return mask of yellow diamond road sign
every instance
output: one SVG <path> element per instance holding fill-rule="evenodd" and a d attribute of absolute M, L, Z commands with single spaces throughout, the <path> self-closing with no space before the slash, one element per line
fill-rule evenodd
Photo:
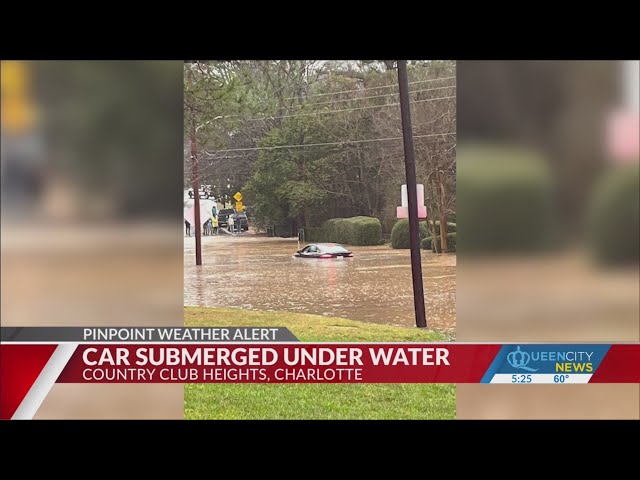
<path fill-rule="evenodd" d="M 233 197 L 237 202 L 241 202 L 243 197 L 241 193 L 240 192 L 236 192 L 236 193 Z"/>

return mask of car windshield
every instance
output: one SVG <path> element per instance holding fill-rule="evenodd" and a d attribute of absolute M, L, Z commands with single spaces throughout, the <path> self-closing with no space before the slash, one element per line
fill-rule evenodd
<path fill-rule="evenodd" d="M 323 252 L 330 253 L 346 253 L 349 251 L 342 246 L 337 244 L 333 244 L 335 245 L 324 245 L 320 246 L 320 247 Z"/>
<path fill-rule="evenodd" d="M 220 214 L 230 214 L 234 213 L 234 210 L 232 209 L 222 209 L 221 211 L 220 209 Z"/>

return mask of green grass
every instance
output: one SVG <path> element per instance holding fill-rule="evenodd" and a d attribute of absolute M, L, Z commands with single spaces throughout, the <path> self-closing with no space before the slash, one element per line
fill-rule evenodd
<path fill-rule="evenodd" d="M 435 384 L 233 384 L 187 384 L 185 388 L 185 418 L 190 419 L 453 419 L 455 414 L 455 385 Z"/>
<path fill-rule="evenodd" d="M 186 419 L 453 419 L 455 415 L 455 386 L 448 384 L 186 384 L 185 389 L 185 401 L 184 410 Z M 442 341 L 446 338 L 440 333 L 409 328 L 372 324 L 343 319 L 285 312 L 265 312 L 234 309 L 185 307 L 185 326 L 249 326 L 286 327 L 302 341 L 314 342 L 357 341 Z"/>
<path fill-rule="evenodd" d="M 442 333 L 420 329 L 367 323 L 340 318 L 285 312 L 270 312 L 223 308 L 213 308 L 185 307 L 185 326 L 282 327 L 287 327 L 300 341 L 309 342 L 329 342 L 418 341 L 426 342 L 435 341 L 447 341 L 446 337 Z"/>

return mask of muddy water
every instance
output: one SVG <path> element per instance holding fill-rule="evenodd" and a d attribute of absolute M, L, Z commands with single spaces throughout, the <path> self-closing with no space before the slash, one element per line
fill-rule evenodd
<path fill-rule="evenodd" d="M 264 310 L 280 310 L 340 317 L 369 322 L 410 326 L 415 325 L 409 250 L 392 250 L 389 246 L 353 247 L 354 257 L 350 259 L 302 259 L 291 256 L 297 249 L 297 240 L 274 238 L 246 234 L 233 237 L 224 235 L 202 238 L 203 266 L 195 267 L 194 237 L 186 237 L 184 244 L 185 264 L 184 305 L 201 306 L 235 307 Z M 451 333 L 455 331 L 456 254 L 440 255 L 423 252 L 423 274 L 429 327 Z"/>

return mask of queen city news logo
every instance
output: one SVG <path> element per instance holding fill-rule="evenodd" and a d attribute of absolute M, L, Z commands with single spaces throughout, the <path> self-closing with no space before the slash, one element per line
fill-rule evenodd
<path fill-rule="evenodd" d="M 515 369 L 533 373 L 539 371 L 542 363 L 543 370 L 550 373 L 554 372 L 571 373 L 593 373 L 594 367 L 592 360 L 593 351 L 564 350 L 543 350 L 539 348 L 532 348 L 528 351 L 524 351 L 521 346 L 517 346 L 515 351 L 513 351 L 507 355 L 507 360 L 510 366 Z"/>
<path fill-rule="evenodd" d="M 531 355 L 526 352 L 522 352 L 520 346 L 518 346 L 516 351 L 510 353 L 507 357 L 509 364 L 514 368 L 524 370 L 530 372 L 535 372 L 539 370 L 527 366 L 531 359 Z"/>

